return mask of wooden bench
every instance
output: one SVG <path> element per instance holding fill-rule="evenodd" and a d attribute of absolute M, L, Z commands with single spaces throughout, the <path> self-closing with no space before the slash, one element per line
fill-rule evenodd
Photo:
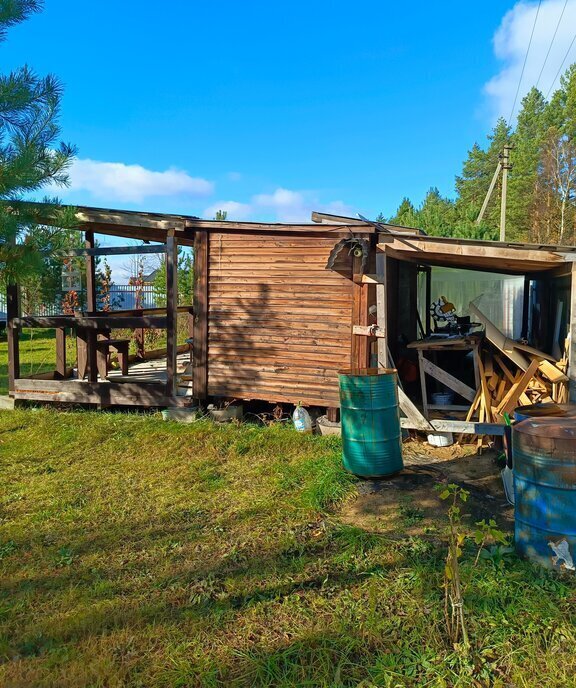
<path fill-rule="evenodd" d="M 105 378 L 108 373 L 109 365 L 108 367 L 110 353 L 114 352 L 117 354 L 121 369 L 122 376 L 128 375 L 128 355 L 130 339 L 115 339 L 101 338 L 96 341 L 97 359 L 97 365 L 98 373 L 101 378 Z"/>

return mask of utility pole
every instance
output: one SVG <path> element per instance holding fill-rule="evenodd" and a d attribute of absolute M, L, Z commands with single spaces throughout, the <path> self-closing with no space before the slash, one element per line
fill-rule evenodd
<path fill-rule="evenodd" d="M 479 226 L 487 208 L 490 199 L 496 184 L 500 172 L 502 172 L 501 207 L 500 218 L 500 241 L 505 241 L 506 216 L 507 186 L 508 171 L 512 166 L 510 162 L 510 152 L 513 147 L 507 144 L 503 147 L 503 151 L 499 155 L 499 160 L 488 190 L 481 209 L 476 221 Z"/>
<path fill-rule="evenodd" d="M 510 152 L 512 147 L 509 145 L 504 145 L 500 162 L 502 173 L 501 205 L 500 224 L 500 241 L 505 242 L 506 218 L 507 185 L 508 170 L 511 169 L 510 158 Z"/>

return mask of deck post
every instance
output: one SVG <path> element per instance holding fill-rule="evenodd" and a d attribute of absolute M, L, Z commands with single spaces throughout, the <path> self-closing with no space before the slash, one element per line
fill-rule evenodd
<path fill-rule="evenodd" d="M 167 335 L 167 367 L 166 396 L 171 397 L 176 396 L 177 388 L 177 320 L 178 298 L 177 270 L 178 258 L 178 243 L 173 230 L 169 230 L 166 242 L 166 309 L 167 321 L 166 325 Z"/>
<path fill-rule="evenodd" d="M 7 313 L 7 331 L 8 353 L 8 383 L 9 393 L 13 393 L 15 389 L 14 381 L 20 377 L 19 335 L 20 333 L 20 327 L 14 323 L 14 319 L 20 317 L 20 289 L 19 285 L 13 284 L 7 284 L 7 303 L 6 307 Z"/>
<path fill-rule="evenodd" d="M 59 378 L 62 379 L 66 377 L 66 328 L 60 327 L 55 330 L 56 336 L 56 359 L 55 378 Z"/>
<path fill-rule="evenodd" d="M 193 397 L 199 400 L 205 400 L 208 395 L 208 300 L 209 293 L 208 276 L 209 238 L 207 231 L 196 231 L 194 242 L 194 274 L 193 307 L 194 326 L 193 341 Z"/>
<path fill-rule="evenodd" d="M 86 273 L 86 307 L 88 314 L 93 314 L 97 311 L 96 290 L 96 282 L 95 259 L 93 255 L 89 255 L 85 257 Z M 86 338 L 88 377 L 88 382 L 97 382 L 98 378 L 96 342 L 97 338 L 97 333 L 90 331 L 86 331 Z M 92 250 L 95 246 L 94 232 L 91 229 L 85 232 L 85 247 Z"/>

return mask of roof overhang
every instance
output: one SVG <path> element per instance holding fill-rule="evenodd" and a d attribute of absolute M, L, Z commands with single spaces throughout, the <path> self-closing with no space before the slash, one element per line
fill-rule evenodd
<path fill-rule="evenodd" d="M 420 236 L 407 237 L 395 234 L 380 234 L 378 238 L 378 249 L 391 257 L 424 265 L 447 267 L 521 275 L 551 271 L 576 260 L 576 248 L 470 240 L 440 237 Z"/>
<path fill-rule="evenodd" d="M 179 243 L 192 245 L 196 231 L 239 233 L 275 234 L 334 235 L 336 239 L 341 234 L 376 234 L 376 228 L 370 224 L 364 223 L 349 225 L 345 223 L 326 224 L 310 223 L 271 223 L 206 220 L 193 216 L 101 208 L 85 206 L 74 206 L 78 226 L 74 229 L 83 230 L 91 230 L 96 233 L 139 240 L 164 242 L 169 231 L 174 231 Z M 29 204 L 38 206 L 38 222 L 49 225 L 55 221 L 49 210 L 44 214 L 42 210 L 44 204 Z"/>

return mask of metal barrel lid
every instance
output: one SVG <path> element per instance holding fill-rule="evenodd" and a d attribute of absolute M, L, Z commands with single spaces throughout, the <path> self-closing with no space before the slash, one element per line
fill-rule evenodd
<path fill-rule="evenodd" d="M 562 440 L 576 440 L 576 416 L 571 416 L 528 418 L 513 426 L 514 433 L 535 437 Z"/>

